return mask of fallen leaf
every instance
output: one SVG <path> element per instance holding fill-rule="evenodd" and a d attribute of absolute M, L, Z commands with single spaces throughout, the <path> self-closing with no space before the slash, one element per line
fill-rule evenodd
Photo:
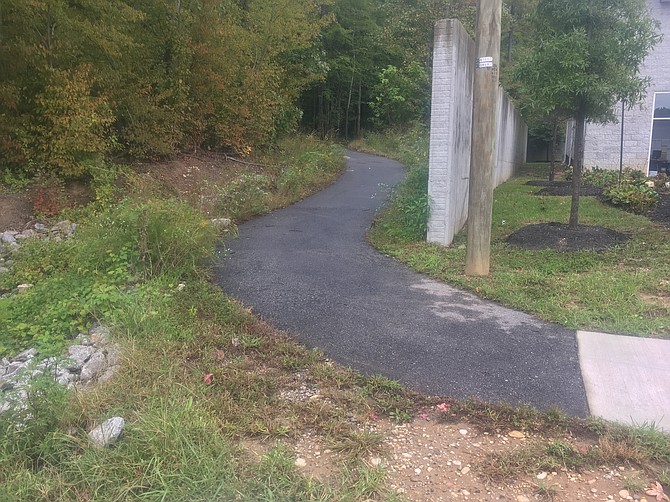
<path fill-rule="evenodd" d="M 378 415 L 376 413 L 372 412 L 369 415 L 369 419 L 373 421 L 379 420 L 378 419 Z"/>
<path fill-rule="evenodd" d="M 418 415 L 420 416 L 419 417 L 427 421 L 430 421 L 430 419 L 427 413 L 422 413 Z"/>
<path fill-rule="evenodd" d="M 657 502 L 670 501 L 668 497 L 664 492 L 662 485 L 657 481 L 654 486 L 647 490 L 645 494 L 656 497 Z"/>
<path fill-rule="evenodd" d="M 225 351 L 220 349 L 215 351 L 215 358 L 218 360 L 223 360 L 225 357 Z"/>
<path fill-rule="evenodd" d="M 205 385 L 212 385 L 213 383 L 213 374 L 211 373 L 204 373 L 203 376 L 203 381 Z"/>
<path fill-rule="evenodd" d="M 508 436 L 513 437 L 511 438 L 521 439 L 525 438 L 525 434 L 523 432 L 514 430 L 508 433 Z"/>
<path fill-rule="evenodd" d="M 448 412 L 451 406 L 450 403 L 442 403 L 437 405 L 437 409 L 442 412 Z"/>

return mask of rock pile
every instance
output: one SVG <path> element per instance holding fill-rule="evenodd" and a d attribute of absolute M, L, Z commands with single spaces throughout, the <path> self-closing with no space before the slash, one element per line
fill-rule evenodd
<path fill-rule="evenodd" d="M 0 233 L 0 273 L 7 272 L 12 263 L 11 253 L 21 247 L 22 242 L 28 239 L 34 239 L 53 240 L 60 241 L 73 235 L 78 225 L 68 220 L 63 220 L 52 226 L 48 226 L 39 222 L 21 232 L 10 230 Z"/>
<path fill-rule="evenodd" d="M 57 382 L 70 388 L 76 385 L 85 386 L 108 380 L 118 368 L 120 354 L 117 346 L 111 342 L 108 329 L 97 324 L 86 334 L 79 334 L 75 344 L 69 347 L 67 355 L 39 360 L 37 349 L 28 349 L 11 359 L 3 358 L 0 362 L 0 413 L 10 409 L 24 407 L 31 382 L 39 376 L 51 376 Z"/>

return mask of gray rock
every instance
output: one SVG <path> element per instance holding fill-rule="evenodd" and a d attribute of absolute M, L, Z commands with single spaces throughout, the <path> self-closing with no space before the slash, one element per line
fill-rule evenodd
<path fill-rule="evenodd" d="M 109 341 L 110 332 L 108 328 L 104 326 L 100 325 L 96 325 L 90 329 L 90 340 L 94 345 L 98 346 L 102 346 L 106 345 Z"/>
<path fill-rule="evenodd" d="M 0 379 L 0 392 L 4 392 L 12 389 L 16 386 L 15 385 L 12 381 L 4 379 Z"/>
<path fill-rule="evenodd" d="M 109 381 L 114 375 L 118 369 L 118 366 L 109 366 L 102 374 L 102 375 L 98 377 L 98 382 L 101 383 Z"/>
<path fill-rule="evenodd" d="M 96 379 L 98 376 L 107 366 L 105 354 L 100 351 L 94 353 L 81 369 L 80 377 L 81 383 L 88 383 Z"/>
<path fill-rule="evenodd" d="M 32 238 L 36 236 L 36 232 L 32 229 L 27 229 L 20 233 L 15 236 L 16 240 L 20 240 Z"/>
<path fill-rule="evenodd" d="M 68 347 L 68 361 L 65 362 L 65 366 L 70 370 L 77 371 L 81 370 L 84 365 L 91 357 L 95 351 L 95 350 L 92 346 L 75 345 Z"/>
<path fill-rule="evenodd" d="M 120 352 L 117 346 L 113 345 L 108 345 L 105 351 L 108 366 L 115 366 L 119 364 Z"/>
<path fill-rule="evenodd" d="M 41 223 L 36 223 L 34 226 L 34 228 L 37 232 L 44 233 L 48 232 L 48 227 L 45 225 Z"/>
<path fill-rule="evenodd" d="M 5 365 L 0 366 L 0 376 L 7 378 L 16 375 L 19 371 L 25 367 L 25 365 L 19 362 L 14 362 L 12 363 L 8 363 Z"/>
<path fill-rule="evenodd" d="M 64 372 L 57 375 L 56 378 L 57 383 L 64 386 L 71 387 L 78 379 L 78 375 L 68 372 Z"/>
<path fill-rule="evenodd" d="M 16 239 L 13 232 L 7 231 L 6 231 L 0 235 L 0 242 L 2 242 L 8 244 L 16 244 Z"/>
<path fill-rule="evenodd" d="M 13 362 L 25 362 L 32 358 L 38 354 L 37 350 L 33 348 L 25 350 L 17 355 L 13 358 Z"/>
<path fill-rule="evenodd" d="M 216 229 L 220 231 L 225 231 L 229 230 L 233 227 L 231 219 L 227 218 L 215 218 L 210 220 L 210 224 Z"/>
<path fill-rule="evenodd" d="M 105 421 L 99 426 L 89 432 L 88 434 L 94 446 L 103 448 L 115 443 L 120 437 L 124 430 L 125 422 L 122 417 L 114 417 Z"/>
<path fill-rule="evenodd" d="M 93 345 L 92 341 L 89 338 L 87 334 L 83 333 L 79 333 L 76 338 L 77 344 L 80 345 L 85 346 L 89 346 Z"/>
<path fill-rule="evenodd" d="M 20 284 L 22 285 L 18 285 L 17 287 L 19 294 L 23 294 L 31 288 L 34 286 L 31 284 Z"/>
<path fill-rule="evenodd" d="M 0 273 L 5 273 L 9 272 L 9 269 L 5 267 L 0 266 Z"/>

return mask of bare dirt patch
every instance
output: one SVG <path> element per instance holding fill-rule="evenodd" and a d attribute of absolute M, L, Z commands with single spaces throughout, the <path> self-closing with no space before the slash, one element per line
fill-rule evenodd
<path fill-rule="evenodd" d="M 18 193 L 0 193 L 0 231 L 9 230 L 22 231 L 26 225 L 34 218 L 33 204 L 30 195 L 26 192 Z"/>
<path fill-rule="evenodd" d="M 199 208 L 209 215 L 212 213 L 214 201 L 219 188 L 239 176 L 240 172 L 262 172 L 263 168 L 252 163 L 242 163 L 231 160 L 227 155 L 208 152 L 202 152 L 197 154 L 183 155 L 175 159 L 149 163 L 139 163 L 133 166 L 133 170 L 138 174 L 137 182 L 142 185 L 139 189 L 159 190 L 161 194 L 179 198 L 186 201 L 191 205 Z"/>
<path fill-rule="evenodd" d="M 384 419 L 361 425 L 361 430 L 380 433 L 385 436 L 381 452 L 370 452 L 365 461 L 370 468 L 384 470 L 390 490 L 413 501 L 434 502 L 457 500 L 470 501 L 497 501 L 526 502 L 548 500 L 558 502 L 627 500 L 636 501 L 652 500 L 645 497 L 642 488 L 650 486 L 655 481 L 633 465 L 596 466 L 588 469 L 577 470 L 562 466 L 551 469 L 540 468 L 529 461 L 523 468 L 527 470 L 497 481 L 492 478 L 491 467 L 517 455 L 524 459 L 523 452 L 531 448 L 545 448 L 557 439 L 580 449 L 586 448 L 584 440 L 568 435 L 558 438 L 550 438 L 513 431 L 507 433 L 482 431 L 469 422 L 441 423 L 435 413 L 427 413 L 406 424 L 397 424 Z M 295 452 L 296 464 L 305 476 L 327 483 L 330 474 L 343 468 L 343 456 L 330 450 L 324 439 L 316 435 L 308 434 L 291 441 L 286 440 L 284 444 Z"/>
<path fill-rule="evenodd" d="M 40 221 L 40 216 L 35 209 L 35 202 L 41 189 L 36 183 L 23 190 L 16 192 L 0 192 L 0 232 L 8 230 L 23 231 L 30 222 Z M 65 183 L 61 186 L 49 186 L 45 188 L 53 199 L 53 205 L 61 211 L 67 208 L 76 208 L 88 204 L 94 197 L 93 191 L 87 183 L 75 180 Z"/>
<path fill-rule="evenodd" d="M 550 196 L 572 196 L 572 181 L 554 181 L 552 182 L 539 180 L 533 181 L 526 182 L 528 186 L 540 186 L 544 187 L 535 194 L 541 196 L 547 195 Z M 585 184 L 580 187 L 580 196 L 602 196 L 602 189 L 588 184 Z"/>
<path fill-rule="evenodd" d="M 149 163 L 138 163 L 129 167 L 137 176 L 133 177 L 134 188 L 151 192 L 158 192 L 164 195 L 180 198 L 210 214 L 216 196 L 217 188 L 235 178 L 242 171 L 259 171 L 263 168 L 254 165 L 235 162 L 225 155 L 207 152 L 190 155 L 182 155 L 175 159 Z M 38 220 L 34 205 L 39 189 L 35 183 L 25 189 L 17 192 L 0 192 L 0 232 L 7 230 L 21 231 L 30 223 Z M 50 192 L 55 192 L 56 204 L 60 209 L 80 207 L 90 202 L 95 196 L 89 185 L 84 181 L 71 181 L 58 188 L 50 187 Z"/>
<path fill-rule="evenodd" d="M 538 250 L 545 249 L 552 249 L 558 251 L 575 251 L 582 250 L 603 251 L 620 244 L 624 243 L 631 238 L 627 235 L 604 227 L 596 226 L 578 225 L 576 229 L 572 229 L 566 224 L 552 222 L 525 226 L 513 233 L 507 238 L 507 242 L 512 245 L 526 249 Z"/>

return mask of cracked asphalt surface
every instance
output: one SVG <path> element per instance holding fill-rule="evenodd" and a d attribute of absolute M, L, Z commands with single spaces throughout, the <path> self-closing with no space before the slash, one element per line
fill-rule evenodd
<path fill-rule="evenodd" d="M 348 152 L 347 170 L 337 182 L 321 192 L 294 205 L 240 225 L 238 239 L 226 241 L 227 252 L 216 269 L 218 282 L 224 291 L 252 308 L 257 316 L 290 333 L 307 346 L 321 348 L 331 359 L 368 374 L 382 374 L 428 394 L 462 398 L 473 397 L 492 402 L 527 403 L 544 410 L 553 405 L 573 415 L 587 416 L 588 407 L 580 369 L 575 332 L 498 305 L 413 272 L 401 264 L 371 248 L 364 238 L 377 210 L 386 202 L 389 188 L 404 178 L 404 167 L 393 160 L 356 152 Z"/>

